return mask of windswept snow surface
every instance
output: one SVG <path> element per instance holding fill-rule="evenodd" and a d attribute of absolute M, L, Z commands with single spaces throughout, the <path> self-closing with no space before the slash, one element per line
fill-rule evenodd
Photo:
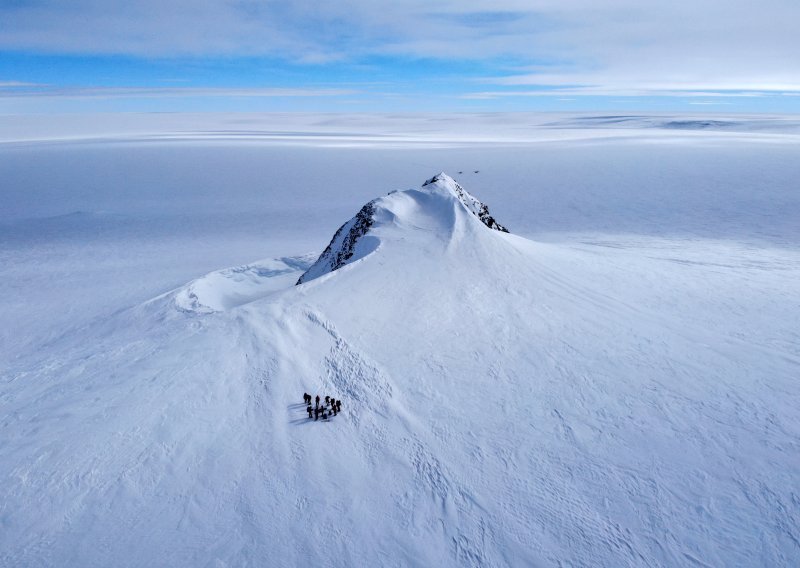
<path fill-rule="evenodd" d="M 311 264 L 311 258 L 307 256 L 262 261 L 243 266 L 216 271 L 189 283 L 170 294 L 178 308 L 188 312 L 207 313 L 226 310 L 255 301 L 285 287 L 300 271 L 307 270 Z"/>
<path fill-rule="evenodd" d="M 370 233 L 371 227 L 377 223 L 381 225 L 403 223 L 403 218 L 411 217 L 412 228 L 417 229 L 422 227 L 413 224 L 416 218 L 425 214 L 425 210 L 436 206 L 427 194 L 445 193 L 448 203 L 465 208 L 489 228 L 503 232 L 508 232 L 506 228 L 496 222 L 490 214 L 487 206 L 468 193 L 454 180 L 442 172 L 422 184 L 422 191 L 417 194 L 393 191 L 386 197 L 375 199 L 364 206 L 355 217 L 340 227 L 327 247 L 316 261 L 298 280 L 297 284 L 304 283 L 339 269 L 372 253 L 379 247 L 381 240 Z M 416 210 L 422 211 L 417 216 L 413 215 Z"/>
<path fill-rule="evenodd" d="M 72 218 L 15 221 L 0 228 L 4 295 L 25 301 L 1 303 L 6 337 L 0 392 L 0 566 L 123 566 L 325 565 L 340 566 L 795 566 L 800 558 L 800 398 L 796 382 L 800 368 L 800 253 L 797 248 L 796 146 L 720 146 L 717 139 L 702 147 L 615 145 L 425 154 L 481 167 L 407 191 L 375 174 L 388 155 L 359 153 L 358 187 L 347 190 L 320 183 L 326 213 L 314 208 L 301 173 L 287 174 L 286 185 L 303 210 L 282 209 L 260 220 L 232 211 L 249 230 L 272 228 L 263 245 L 277 260 L 236 260 L 260 248 L 214 216 L 202 237 L 173 224 L 182 193 L 157 202 L 167 222 L 142 225 L 147 215 L 80 214 L 106 238 L 101 249 Z M 379 203 L 348 261 L 295 285 L 319 254 L 303 255 L 312 240 L 319 252 L 341 224 L 368 202 Z M 339 397 L 344 412 L 326 423 L 307 419 L 302 392 Z M 515 235 L 491 229 L 459 199 L 455 180 L 486 202 Z M 36 336 L 59 301 L 89 307 L 90 314 L 59 315 L 48 336 Z M 400 154 L 386 176 L 397 176 L 417 154 Z M 141 226 L 158 236 L 163 248 L 142 248 Z M 203 252 L 211 268 L 175 283 L 181 273 L 198 270 Z M 242 147 L 260 160 L 288 161 Z"/>

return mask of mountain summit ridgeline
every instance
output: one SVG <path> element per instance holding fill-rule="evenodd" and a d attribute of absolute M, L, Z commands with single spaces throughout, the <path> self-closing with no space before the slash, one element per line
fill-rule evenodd
<path fill-rule="evenodd" d="M 375 199 L 364 205 L 356 215 L 337 230 L 329 244 L 316 261 L 297 281 L 299 285 L 336 270 L 377 250 L 380 241 L 370 237 L 375 227 L 384 224 L 403 224 L 416 228 L 421 228 L 424 224 L 415 222 L 414 215 L 440 216 L 442 222 L 439 228 L 446 229 L 452 233 L 454 224 L 460 215 L 447 216 L 453 210 L 471 213 L 471 221 L 478 221 L 491 230 L 508 233 L 508 229 L 496 221 L 489 211 L 488 206 L 469 193 L 449 175 L 442 172 L 423 182 L 420 189 L 394 191 L 383 197 Z"/>

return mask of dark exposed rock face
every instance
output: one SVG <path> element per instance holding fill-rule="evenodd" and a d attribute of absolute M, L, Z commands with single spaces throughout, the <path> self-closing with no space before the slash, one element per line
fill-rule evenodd
<path fill-rule="evenodd" d="M 324 273 L 335 271 L 345 265 L 348 260 L 353 256 L 355 245 L 359 238 L 365 235 L 373 224 L 374 202 L 369 202 L 357 213 L 355 217 L 340 227 L 327 247 L 313 265 L 298 280 L 296 284 L 299 285 Z"/>
<path fill-rule="evenodd" d="M 488 206 L 482 203 L 481 204 L 480 209 L 477 215 L 482 222 L 488 227 L 492 229 L 507 233 L 509 232 L 507 228 L 497 222 L 489 213 Z"/>
<path fill-rule="evenodd" d="M 508 229 L 499 223 L 490 215 L 488 206 L 480 201 L 464 190 L 462 186 L 444 174 L 438 174 L 424 183 L 422 187 L 438 182 L 445 182 L 452 186 L 459 200 L 489 228 L 498 231 L 508 233 Z"/>

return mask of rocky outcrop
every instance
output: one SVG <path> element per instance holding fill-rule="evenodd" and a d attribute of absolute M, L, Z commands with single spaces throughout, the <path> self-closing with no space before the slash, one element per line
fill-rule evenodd
<path fill-rule="evenodd" d="M 374 222 L 374 201 L 368 203 L 357 213 L 355 217 L 340 227 L 327 247 L 316 261 L 297 281 L 297 285 L 313 279 L 323 274 L 334 271 L 342 267 L 353 257 L 358 240 L 367 233 Z"/>

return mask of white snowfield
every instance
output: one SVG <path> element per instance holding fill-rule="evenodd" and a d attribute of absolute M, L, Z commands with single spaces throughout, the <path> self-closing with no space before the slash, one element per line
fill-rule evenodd
<path fill-rule="evenodd" d="M 295 286 L 314 258 L 285 258 L 212 273 L 181 288 L 58 339 L 37 360 L 3 380 L 0 457 L 0 566 L 796 566 L 800 558 L 800 419 L 797 286 L 800 262 L 784 263 L 726 242 L 703 241 L 690 251 L 677 251 L 669 241 L 639 241 L 630 248 L 539 243 L 489 228 L 465 202 L 454 179 L 441 174 L 430 184 L 375 199 L 366 231 L 355 236 L 337 271 L 317 264 L 312 276 Z M 302 393 L 342 399 L 342 413 L 328 421 L 308 419 Z M 725 257 L 725 268 L 708 261 Z"/>

